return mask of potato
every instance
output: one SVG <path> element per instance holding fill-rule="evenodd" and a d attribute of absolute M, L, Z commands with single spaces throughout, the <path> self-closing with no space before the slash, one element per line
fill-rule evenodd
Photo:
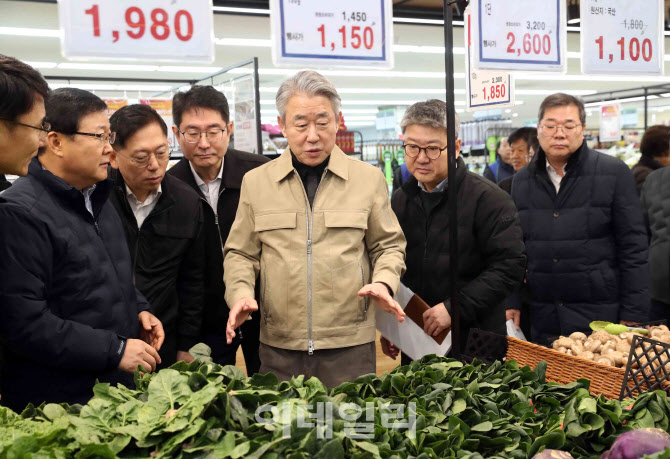
<path fill-rule="evenodd" d="M 593 333 L 590 337 L 591 340 L 597 340 L 604 344 L 611 339 L 613 335 L 610 334 L 603 330 L 601 330 Z"/>
<path fill-rule="evenodd" d="M 586 350 L 591 352 L 596 353 L 601 349 L 602 345 L 600 341 L 599 340 L 595 340 L 587 339 L 584 346 Z"/>
<path fill-rule="evenodd" d="M 613 362 L 607 357 L 600 356 L 596 361 L 596 363 L 605 364 L 603 365 L 613 366 Z"/>
<path fill-rule="evenodd" d="M 582 358 L 588 360 L 594 360 L 594 355 L 592 352 L 588 351 L 585 351 L 578 355 L 579 358 Z"/>
<path fill-rule="evenodd" d="M 574 355 L 578 356 L 585 351 L 583 343 L 580 341 L 575 341 L 573 345 L 570 348 L 572 351 Z"/>
<path fill-rule="evenodd" d="M 571 339 L 563 336 L 562 336 L 558 338 L 558 343 L 560 347 L 564 347 L 569 348 L 574 344 L 574 340 Z"/>
<path fill-rule="evenodd" d="M 588 338 L 587 337 L 584 333 L 580 332 L 573 332 L 569 337 L 569 338 L 575 340 L 584 341 Z"/>

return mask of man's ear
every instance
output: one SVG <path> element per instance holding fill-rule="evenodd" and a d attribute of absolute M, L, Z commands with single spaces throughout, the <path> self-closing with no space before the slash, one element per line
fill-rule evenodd
<path fill-rule="evenodd" d="M 45 147 L 57 156 L 62 158 L 64 155 L 64 145 L 65 139 L 63 134 L 58 133 L 54 131 L 50 131 L 47 135 L 45 142 Z"/>
<path fill-rule="evenodd" d="M 462 141 L 459 137 L 459 139 L 457 139 L 455 143 L 456 153 L 455 157 L 457 158 L 459 157 L 462 143 Z"/>
<path fill-rule="evenodd" d="M 109 161 L 112 168 L 119 170 L 118 154 L 117 153 L 113 148 L 110 154 Z"/>
<path fill-rule="evenodd" d="M 227 128 L 228 132 L 228 138 L 230 141 L 230 136 L 234 134 L 234 125 L 233 121 L 230 121 L 228 124 Z"/>
<path fill-rule="evenodd" d="M 287 137 L 286 132 L 286 126 L 284 122 L 283 121 L 281 116 L 278 116 L 277 119 L 278 124 L 282 133 L 285 138 Z"/>

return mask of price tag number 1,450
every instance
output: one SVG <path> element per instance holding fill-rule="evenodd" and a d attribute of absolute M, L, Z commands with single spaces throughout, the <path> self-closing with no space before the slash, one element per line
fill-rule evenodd
<path fill-rule="evenodd" d="M 653 56 L 653 48 L 652 41 L 648 38 L 646 38 L 641 41 L 635 37 L 631 39 L 626 44 L 626 39 L 623 37 L 615 42 L 619 45 L 620 51 L 618 56 L 622 62 L 629 59 L 632 61 L 637 61 L 641 58 L 647 62 L 651 61 Z M 608 63 L 612 63 L 615 57 L 614 53 L 611 53 L 607 56 L 604 55 L 604 39 L 602 35 L 594 41 L 599 45 L 599 60 L 607 59 Z"/>
<path fill-rule="evenodd" d="M 150 22 L 148 22 L 144 11 L 138 7 L 130 7 L 125 12 L 125 21 L 130 30 L 126 30 L 126 35 L 132 39 L 141 39 L 145 34 L 148 27 L 152 37 L 160 41 L 168 39 L 172 31 L 177 38 L 185 43 L 193 37 L 194 27 L 193 19 L 190 13 L 185 10 L 178 10 L 171 22 L 167 11 L 161 8 L 156 8 L 147 13 L 150 18 Z M 92 17 L 93 27 L 93 34 L 96 38 L 101 36 L 99 5 L 95 4 L 84 12 Z M 113 42 L 117 42 L 120 38 L 118 29 L 112 31 Z"/>

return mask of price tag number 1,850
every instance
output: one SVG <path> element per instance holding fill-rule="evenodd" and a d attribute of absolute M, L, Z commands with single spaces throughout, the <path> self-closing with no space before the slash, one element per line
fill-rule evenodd
<path fill-rule="evenodd" d="M 182 41 L 187 42 L 192 38 L 194 30 L 193 18 L 189 12 L 185 10 L 180 10 L 176 12 L 172 22 L 169 21 L 169 15 L 167 11 L 161 8 L 155 8 L 148 13 L 150 18 L 150 23 L 147 22 L 145 14 L 143 10 L 137 7 L 130 7 L 125 12 L 125 20 L 127 25 L 131 30 L 127 30 L 126 33 L 131 39 L 140 39 L 144 36 L 148 25 L 150 34 L 157 40 L 164 40 L 168 39 L 172 29 L 177 38 Z M 84 11 L 87 15 L 91 15 L 93 23 L 93 34 L 96 38 L 101 36 L 99 5 L 95 4 L 89 9 Z M 119 40 L 119 31 L 112 31 L 113 43 Z"/>

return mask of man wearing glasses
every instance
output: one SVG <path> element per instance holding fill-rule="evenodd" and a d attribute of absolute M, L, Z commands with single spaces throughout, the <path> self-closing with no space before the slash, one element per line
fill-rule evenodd
<path fill-rule="evenodd" d="M 121 217 L 131 255 L 135 285 L 152 305 L 152 309 L 163 325 L 167 337 L 160 351 L 161 363 L 160 368 L 167 367 L 179 360 L 190 362 L 193 358 L 187 351 L 200 340 L 204 295 L 205 263 L 202 209 L 199 196 L 183 182 L 165 174 L 170 156 L 166 124 L 157 112 L 149 106 L 137 104 L 126 106 L 115 112 L 110 119 L 111 129 L 117 134 L 109 162 L 113 168 L 111 175 L 115 183 L 110 199 Z"/>
<path fill-rule="evenodd" d="M 4 368 L 2 403 L 19 412 L 29 403 L 86 403 L 93 394 L 92 389 L 96 381 L 131 384 L 133 373 L 139 364 L 147 371 L 153 371 L 160 360 L 158 353 L 164 338 L 161 322 L 150 313 L 147 301 L 134 287 L 129 253 L 118 214 L 107 199 L 112 183 L 106 180 L 111 148 L 116 136 L 111 132 L 104 102 L 89 92 L 72 88 L 53 91 L 46 103 L 46 114 L 52 128 L 39 155 L 31 161 L 27 176 L 19 178 L 12 187 L 3 193 L 4 202 L 0 206 L 0 336 L 6 342 L 7 360 Z"/>
<path fill-rule="evenodd" d="M 175 94 L 173 101 L 173 130 L 184 156 L 168 173 L 181 180 L 197 192 L 203 202 L 204 228 L 206 243 L 205 309 L 203 318 L 202 339 L 212 350 L 212 357 L 217 364 L 235 365 L 237 350 L 242 347 L 248 376 L 257 373 L 260 366 L 258 351 L 259 345 L 260 321 L 257 314 L 242 326 L 242 333 L 230 344 L 226 343 L 225 328 L 229 315 L 229 309 L 225 301 L 225 286 L 223 280 L 223 247 L 227 239 L 236 214 L 239 201 L 242 179 L 246 172 L 268 162 L 267 158 L 261 155 L 242 152 L 229 147 L 233 129 L 227 100 L 224 94 L 211 86 L 195 86 L 186 92 Z"/>
<path fill-rule="evenodd" d="M 590 321 L 599 320 L 628 324 L 647 320 L 650 306 L 649 288 L 648 241 L 641 206 L 630 169 L 619 159 L 589 149 L 584 139 L 585 113 L 583 103 L 573 96 L 559 93 L 546 97 L 539 109 L 538 133 L 540 148 L 529 165 L 516 173 L 512 186 L 512 196 L 519 210 L 528 254 L 527 281 L 530 292 L 531 335 L 534 341 L 545 344 L 548 338 L 588 330 Z"/>
<path fill-rule="evenodd" d="M 401 280 L 404 285 L 433 307 L 423 314 L 424 333 L 434 336 L 451 327 L 451 309 L 449 275 L 450 269 L 457 269 L 459 294 L 461 349 L 465 349 L 469 328 L 475 328 L 505 334 L 505 301 L 522 280 L 526 260 L 521 227 L 514 204 L 509 196 L 494 184 L 480 175 L 468 171 L 464 161 L 458 156 L 462 140 L 456 139 L 457 170 L 455 184 L 448 183 L 448 170 L 446 120 L 446 103 L 434 99 L 410 105 L 401 122 L 407 166 L 412 175 L 392 196 L 392 206 L 407 240 L 406 271 Z M 452 266 L 449 256 L 449 222 L 447 186 L 457 186 L 459 266 Z M 399 350 L 383 337 L 381 342 L 384 353 L 395 359 Z M 403 354 L 401 359 L 403 366 L 412 360 Z M 461 123 L 456 114 L 456 138 Z"/>
<path fill-rule="evenodd" d="M 49 127 L 44 119 L 45 115 L 44 102 L 48 94 L 48 85 L 40 73 L 28 65 L 14 58 L 5 56 L 0 54 L 0 174 L 26 175 L 30 159 L 36 155 L 38 149 L 43 143 Z M 4 176 L 0 176 L 0 181 L 4 181 Z M 7 186 L 0 184 L 3 189 Z"/>

